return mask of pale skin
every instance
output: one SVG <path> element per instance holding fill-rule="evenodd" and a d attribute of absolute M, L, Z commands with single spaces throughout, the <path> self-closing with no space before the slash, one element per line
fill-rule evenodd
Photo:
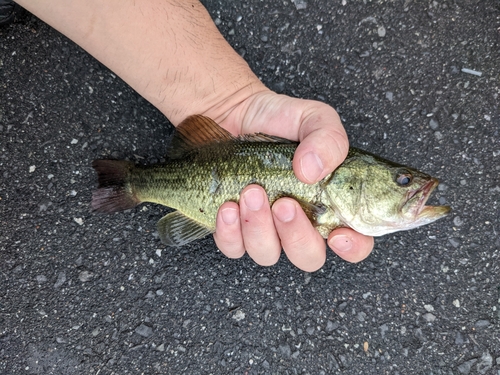
<path fill-rule="evenodd" d="M 17 0 L 19 4 L 71 39 L 108 67 L 157 108 L 176 126 L 186 117 L 193 114 L 202 114 L 210 117 L 233 134 L 244 134 L 262 132 L 300 141 L 293 161 L 294 173 L 303 182 L 314 183 L 333 171 L 347 155 L 348 140 L 338 115 L 332 107 L 320 102 L 293 98 L 272 92 L 263 85 L 240 56 L 235 52 L 218 31 L 202 4 L 194 0 Z M 242 190 L 240 205 L 230 201 L 220 206 L 214 238 L 219 248 L 229 258 L 238 258 L 247 253 L 259 265 L 268 266 L 277 263 L 282 249 L 293 264 L 304 271 L 315 271 L 322 267 L 326 258 L 326 242 L 313 227 L 296 201 L 289 198 L 278 199 L 271 207 L 261 186 L 251 185 Z M 329 247 L 342 258 L 350 262 L 359 262 L 368 256 L 373 247 L 373 239 L 346 228 L 333 230 L 327 239 Z"/>

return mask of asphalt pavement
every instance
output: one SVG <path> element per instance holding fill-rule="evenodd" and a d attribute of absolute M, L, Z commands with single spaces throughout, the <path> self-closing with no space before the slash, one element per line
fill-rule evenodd
<path fill-rule="evenodd" d="M 452 215 L 429 226 L 377 238 L 373 253 L 360 264 L 349 264 L 330 253 L 323 269 L 309 274 L 294 268 L 283 255 L 277 265 L 264 269 L 248 259 L 228 260 L 216 248 L 211 237 L 178 249 L 164 247 L 155 232 L 157 220 L 165 214 L 166 208 L 150 204 L 109 216 L 90 213 L 89 202 L 97 181 L 90 163 L 98 157 L 128 158 L 142 163 L 162 160 L 173 128 L 165 118 L 117 77 L 79 47 L 31 15 L 0 30 L 0 374 L 270 374 L 500 374 L 500 0 L 376 0 L 208 1 L 204 2 L 224 36 L 268 86 L 280 93 L 327 102 L 339 111 L 353 145 L 432 174 L 443 182 L 430 201 L 453 206 Z"/>

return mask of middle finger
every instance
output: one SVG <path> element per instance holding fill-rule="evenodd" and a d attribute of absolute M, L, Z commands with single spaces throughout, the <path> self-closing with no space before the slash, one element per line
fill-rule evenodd
<path fill-rule="evenodd" d="M 244 245 L 246 250 L 251 258 L 259 265 L 267 266 L 275 264 L 279 259 L 281 251 L 281 246 L 279 238 L 275 228 L 273 219 L 267 195 L 262 187 L 257 185 L 249 185 L 242 191 L 240 201 L 240 219 Z"/>

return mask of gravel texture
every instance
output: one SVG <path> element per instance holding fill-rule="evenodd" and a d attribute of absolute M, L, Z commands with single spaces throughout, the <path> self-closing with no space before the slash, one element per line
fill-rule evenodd
<path fill-rule="evenodd" d="M 107 69 L 60 34 L 32 16 L 0 30 L 0 345 L 0 374 L 256 374 L 500 374 L 500 110 L 500 2 L 496 0 L 385 1 L 381 0 L 205 1 L 206 5 L 221 31 L 265 83 L 280 93 L 326 101 L 339 111 L 353 145 L 418 168 L 439 177 L 444 182 L 431 200 L 454 207 L 451 216 L 427 227 L 377 238 L 374 253 L 361 264 L 349 264 L 330 254 L 323 269 L 310 275 L 294 268 L 284 257 L 270 269 L 257 266 L 248 258 L 229 260 L 218 252 L 211 237 L 177 250 L 162 247 L 155 232 L 156 221 L 166 212 L 161 206 L 149 205 L 106 217 L 89 212 L 89 200 L 96 181 L 90 161 L 102 157 L 126 158 L 147 163 L 162 159 L 172 128 L 163 116 Z"/>

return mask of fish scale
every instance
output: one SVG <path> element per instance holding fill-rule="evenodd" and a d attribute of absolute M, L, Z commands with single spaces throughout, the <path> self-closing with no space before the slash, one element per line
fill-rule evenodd
<path fill-rule="evenodd" d="M 131 171 L 129 183 L 134 194 L 143 202 L 151 202 L 161 204 L 179 210 L 214 231 L 216 214 L 220 205 L 227 201 L 238 201 L 240 192 L 246 186 L 256 182 L 265 189 L 272 204 L 278 197 L 289 196 L 310 202 L 321 194 L 319 184 L 309 185 L 297 180 L 292 169 L 292 160 L 297 144 L 280 144 L 275 147 L 270 143 L 258 143 L 242 142 L 221 149 L 215 145 L 204 147 L 183 160 L 173 160 L 162 164 L 149 167 L 136 167 Z M 274 148 L 274 154 L 269 148 Z"/>

